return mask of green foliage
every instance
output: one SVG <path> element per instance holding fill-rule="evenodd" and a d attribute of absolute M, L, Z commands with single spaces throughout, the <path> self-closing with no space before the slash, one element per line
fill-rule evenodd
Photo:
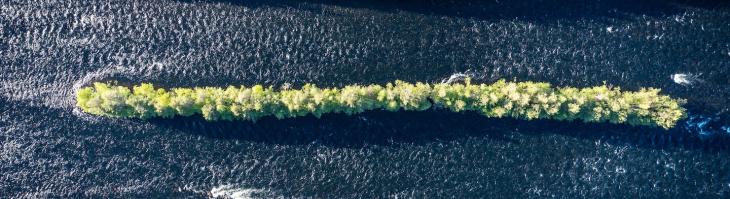
<path fill-rule="evenodd" d="M 677 121 L 685 117 L 685 109 L 681 107 L 681 101 L 659 94 L 659 89 L 642 89 L 638 91 L 622 91 L 605 85 L 587 88 L 556 88 L 547 83 L 498 81 L 492 84 L 473 84 L 468 80 L 463 83 L 445 84 L 408 83 L 399 80 L 385 85 L 351 85 L 340 88 L 320 88 L 312 84 L 306 84 L 300 89 L 290 89 L 278 90 L 260 85 L 222 88 L 206 87 L 162 89 L 156 88 L 151 84 L 143 84 L 130 88 L 102 83 L 95 83 L 91 86 L 80 89 L 77 93 L 77 107 L 90 114 L 127 118 L 141 118 L 201 115 L 207 120 L 248 120 L 255 121 L 262 117 L 272 116 L 280 119 L 304 116 L 310 114 L 316 117 L 329 113 L 342 113 L 350 115 L 372 110 L 406 111 L 423 111 L 432 107 L 448 109 L 455 112 L 468 111 L 478 112 L 488 117 L 509 117 L 530 120 L 535 119 L 578 120 L 586 122 L 605 122 L 655 126 L 667 129 L 673 127 Z"/>

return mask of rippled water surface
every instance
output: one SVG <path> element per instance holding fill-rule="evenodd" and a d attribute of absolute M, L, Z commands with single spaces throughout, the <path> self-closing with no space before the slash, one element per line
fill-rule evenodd
<path fill-rule="evenodd" d="M 600 197 L 728 197 L 730 190 L 730 10 L 727 3 L 698 1 L 479 1 L 437 2 L 413 0 L 399 2 L 359 0 L 346 3 L 323 1 L 120 1 L 6 0 L 0 2 L 0 197 L 206 197 L 210 196 L 359 198 L 388 197 L 548 197 L 571 198 Z M 125 120 L 93 117 L 74 110 L 74 90 L 95 81 L 115 80 L 123 84 L 150 82 L 164 86 L 185 86 L 242 84 L 299 85 L 310 82 L 326 86 L 379 83 L 400 79 L 410 81 L 441 82 L 456 74 L 466 74 L 483 83 L 499 79 L 545 81 L 561 86 L 590 86 L 604 83 L 629 89 L 660 87 L 665 94 L 686 99 L 692 116 L 670 131 L 614 125 L 484 118 L 472 113 L 422 112 L 372 112 L 356 116 L 332 115 L 283 120 L 267 119 L 257 122 L 205 122 L 199 118 L 156 119 L 151 121 Z"/>

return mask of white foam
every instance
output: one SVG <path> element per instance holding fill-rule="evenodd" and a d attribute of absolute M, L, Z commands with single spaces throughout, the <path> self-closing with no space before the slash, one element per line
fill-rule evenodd
<path fill-rule="evenodd" d="M 685 128 L 692 132 L 696 132 L 702 136 L 707 136 L 719 134 L 730 134 L 730 125 L 722 124 L 718 129 L 716 124 L 719 122 L 722 122 L 721 118 L 716 116 L 698 115 L 690 114 L 685 123 Z"/>
<path fill-rule="evenodd" d="M 467 78 L 472 78 L 473 76 L 474 75 L 469 72 L 467 71 L 468 72 L 461 73 L 461 72 L 453 74 L 447 79 L 444 79 L 440 82 L 443 83 L 451 83 L 464 80 Z"/>
<path fill-rule="evenodd" d="M 698 77 L 702 74 L 696 75 L 689 73 L 676 73 L 678 74 L 673 74 L 670 76 L 673 81 L 678 84 L 688 86 L 700 81 L 702 80 Z"/>
<path fill-rule="evenodd" d="M 221 186 L 215 187 L 210 190 L 209 193 L 212 198 L 221 198 L 242 199 L 246 199 L 253 198 L 257 195 L 265 195 L 270 192 L 263 189 L 247 188 L 243 188 L 238 186 L 232 185 L 223 185 Z"/>
<path fill-rule="evenodd" d="M 610 26 L 606 28 L 606 31 L 610 33 L 616 32 L 617 31 L 616 28 L 615 28 L 611 26 Z"/>
<path fill-rule="evenodd" d="M 685 74 L 674 74 L 670 76 L 674 82 L 678 84 L 687 85 L 691 84 L 691 82 L 687 79 L 687 75 Z"/>

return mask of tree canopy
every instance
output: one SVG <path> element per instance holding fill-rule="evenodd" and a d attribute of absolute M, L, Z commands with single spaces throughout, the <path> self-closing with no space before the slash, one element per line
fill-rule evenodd
<path fill-rule="evenodd" d="M 444 108 L 455 112 L 474 111 L 489 117 L 509 117 L 530 120 L 534 119 L 577 120 L 585 122 L 604 122 L 654 126 L 667 129 L 673 127 L 679 119 L 686 117 L 686 110 L 681 107 L 682 100 L 659 94 L 659 89 L 650 88 L 637 91 L 623 91 L 619 88 L 604 85 L 586 88 L 554 87 L 547 83 L 531 82 L 509 82 L 501 80 L 491 84 L 473 84 L 468 80 L 463 83 L 410 83 L 398 80 L 384 85 L 349 85 L 342 88 L 320 88 L 313 84 L 307 84 L 299 89 L 276 89 L 259 85 L 247 86 L 176 88 L 168 89 L 156 88 L 151 84 L 144 83 L 131 88 L 98 82 L 77 91 L 77 106 L 83 111 L 91 114 L 114 117 L 147 119 L 153 117 L 164 117 L 201 115 L 207 120 L 249 120 L 254 121 L 262 117 L 272 116 L 280 119 L 311 115 L 317 117 L 329 113 L 357 114 L 368 110 L 409 111 L 420 111 L 432 108 Z"/>

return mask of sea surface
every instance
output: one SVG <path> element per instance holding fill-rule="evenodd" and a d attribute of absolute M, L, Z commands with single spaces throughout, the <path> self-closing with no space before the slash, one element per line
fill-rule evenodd
<path fill-rule="evenodd" d="M 0 198 L 68 197 L 73 198 L 196 198 L 219 197 L 250 198 L 593 198 L 730 198 L 730 6 L 726 1 L 654 0 L 544 0 L 438 1 L 416 0 L 293 1 L 55 0 L 0 0 Z M 483 118 L 475 113 L 452 113 L 441 110 L 396 113 L 377 111 L 351 116 L 337 114 L 281 120 L 269 118 L 256 122 L 207 122 L 198 117 L 141 121 L 90 116 L 75 109 L 74 92 L 95 81 L 112 81 L 124 85 L 150 82 L 163 87 L 247 85 L 256 84 L 274 85 L 314 83 L 323 86 L 382 83 L 400 80 L 436 83 L 460 76 L 471 76 L 474 82 L 490 83 L 499 79 L 549 82 L 557 86 L 591 86 L 605 84 L 630 90 L 646 87 L 661 88 L 663 94 L 685 99 L 691 116 L 670 130 L 621 125 Z"/>

